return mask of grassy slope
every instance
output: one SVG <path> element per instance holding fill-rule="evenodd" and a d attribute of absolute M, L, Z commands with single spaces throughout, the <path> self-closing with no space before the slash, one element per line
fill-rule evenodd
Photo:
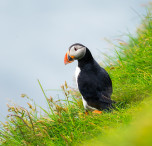
<path fill-rule="evenodd" d="M 82 144 L 85 145 L 90 146 L 94 145 L 107 146 L 116 146 L 114 145 L 121 146 L 150 146 L 152 145 L 152 141 L 151 137 L 152 133 L 152 96 L 149 96 L 149 98 L 145 99 L 141 102 L 137 104 L 133 107 L 130 107 L 126 112 L 129 114 L 127 115 L 132 114 L 132 121 L 127 124 L 123 124 L 116 128 L 113 128 L 113 127 L 107 130 L 106 130 L 104 135 L 100 135 L 98 136 L 94 139 L 89 141 L 90 142 L 86 141 Z"/>
<path fill-rule="evenodd" d="M 143 116 L 144 112 L 151 113 L 152 109 L 150 108 L 144 111 L 143 109 L 146 108 L 146 105 L 152 105 L 152 99 L 150 94 L 152 89 L 152 27 L 152 22 L 150 18 L 146 17 L 142 26 L 143 28 L 138 31 L 138 35 L 136 38 L 129 36 L 130 38 L 128 44 L 123 45 L 119 46 L 120 50 L 117 54 L 118 61 L 112 60 L 113 65 L 109 65 L 106 69 L 109 73 L 112 79 L 113 83 L 114 92 L 112 97 L 117 103 L 114 110 L 111 112 L 104 112 L 100 115 L 95 115 L 90 113 L 89 115 L 85 116 L 81 100 L 76 96 L 79 96 L 79 93 L 70 90 L 66 84 L 62 88 L 65 93 L 66 97 L 64 104 L 54 102 L 52 98 L 45 97 L 49 107 L 47 111 L 42 108 L 45 114 L 39 115 L 37 110 L 38 106 L 33 103 L 28 97 L 24 96 L 26 98 L 28 98 L 30 103 L 28 103 L 30 110 L 25 109 L 19 106 L 8 106 L 10 113 L 7 123 L 2 123 L 2 129 L 0 132 L 0 137 L 2 145 L 68 145 L 86 144 L 91 138 L 90 145 L 93 139 L 93 144 L 95 143 L 105 145 L 121 145 L 128 142 L 133 145 L 135 144 L 132 139 L 138 137 L 138 134 L 133 131 L 141 128 L 138 127 L 144 127 L 144 120 L 148 123 L 152 122 L 152 118 L 146 118 L 149 116 Z M 141 132 L 141 135 L 148 137 L 150 133 L 146 132 Z M 137 124 L 139 120 L 137 115 L 142 116 L 142 121 Z M 68 100 L 69 97 L 73 97 L 73 101 Z M 135 123 L 136 127 L 131 127 L 132 123 Z M 151 14 L 147 15 L 151 17 Z M 122 131 L 127 131 L 126 133 Z M 138 113 L 142 113 L 141 115 Z M 125 129 L 129 129 L 128 131 Z"/>

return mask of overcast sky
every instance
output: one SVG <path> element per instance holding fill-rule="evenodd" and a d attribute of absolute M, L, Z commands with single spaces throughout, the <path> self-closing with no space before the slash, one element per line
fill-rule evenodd
<path fill-rule="evenodd" d="M 39 104 L 42 105 L 46 103 L 36 79 L 40 80 L 44 89 L 59 89 L 61 85 L 66 80 L 71 87 L 73 84 L 73 76 L 77 62 L 64 66 L 64 56 L 69 46 L 74 43 L 78 42 L 87 46 L 95 57 L 96 58 L 100 56 L 99 51 L 103 52 L 109 55 L 112 51 L 111 47 L 103 38 L 107 38 L 111 40 L 120 39 L 122 35 L 126 35 L 128 32 L 135 33 L 136 27 L 140 25 L 141 16 L 145 15 L 146 11 L 144 6 L 150 0 L 81 0 L 9 0 L 0 0 L 0 121 L 6 114 L 7 109 L 6 105 L 9 99 L 20 104 L 24 105 L 25 101 L 20 98 L 20 94 L 25 93 L 32 98 Z M 51 92 L 47 92 L 47 95 L 53 95 L 55 99 L 58 93 L 53 91 Z M 97 59 L 104 60 L 103 56 Z"/>

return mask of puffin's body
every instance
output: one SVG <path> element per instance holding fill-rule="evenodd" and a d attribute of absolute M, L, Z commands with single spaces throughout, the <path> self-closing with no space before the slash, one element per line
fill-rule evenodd
<path fill-rule="evenodd" d="M 78 60 L 78 66 L 76 69 L 75 75 L 76 79 L 76 82 L 79 90 L 82 95 L 83 104 L 85 109 L 88 110 L 102 110 L 109 109 L 112 105 L 111 95 L 112 93 L 112 83 L 110 78 L 107 72 L 96 62 L 92 56 L 92 55 L 88 48 L 82 45 L 77 43 L 70 46 L 69 50 L 66 55 L 64 60 L 65 64 L 70 63 L 74 60 Z M 76 51 L 80 50 L 80 53 Z M 79 57 L 77 54 L 81 54 Z M 76 52 L 72 51 L 75 50 Z M 76 57 L 76 59 L 75 59 L 75 55 Z M 75 54 L 76 53 L 77 53 L 76 55 Z"/>

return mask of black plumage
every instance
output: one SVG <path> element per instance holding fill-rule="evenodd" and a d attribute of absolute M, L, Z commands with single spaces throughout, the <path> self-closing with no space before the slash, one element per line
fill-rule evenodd
<path fill-rule="evenodd" d="M 91 107 L 95 108 L 99 110 L 103 110 L 108 109 L 112 107 L 112 103 L 113 101 L 111 100 L 112 88 L 112 82 L 108 74 L 94 59 L 91 53 L 88 48 L 86 48 L 86 52 L 83 58 L 79 59 L 78 62 L 78 66 L 80 69 L 81 70 L 78 76 L 77 81 L 79 90 L 87 104 Z"/>

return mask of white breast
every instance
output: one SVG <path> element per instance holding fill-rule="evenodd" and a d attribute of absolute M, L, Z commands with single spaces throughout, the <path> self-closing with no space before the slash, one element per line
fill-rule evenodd
<path fill-rule="evenodd" d="M 75 74 L 76 84 L 78 89 L 78 76 L 81 71 L 79 67 L 76 67 Z"/>
<path fill-rule="evenodd" d="M 76 67 L 75 74 L 76 84 L 78 89 L 78 77 L 81 71 L 79 67 Z M 94 108 L 89 106 L 86 101 L 83 97 L 82 95 L 82 97 L 83 105 L 85 109 L 94 110 L 96 109 Z"/>

